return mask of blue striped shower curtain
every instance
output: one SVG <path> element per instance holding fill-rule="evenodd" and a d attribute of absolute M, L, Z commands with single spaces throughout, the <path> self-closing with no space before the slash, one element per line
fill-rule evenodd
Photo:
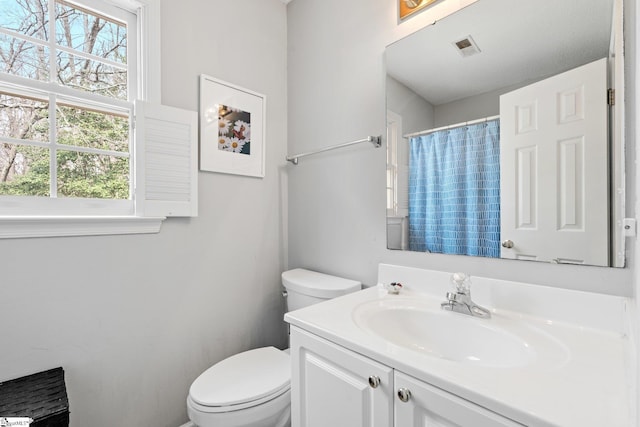
<path fill-rule="evenodd" d="M 409 250 L 491 257 L 500 257 L 500 187 L 499 148 L 499 119 L 487 122 L 440 131 L 410 139 L 409 194 Z"/>

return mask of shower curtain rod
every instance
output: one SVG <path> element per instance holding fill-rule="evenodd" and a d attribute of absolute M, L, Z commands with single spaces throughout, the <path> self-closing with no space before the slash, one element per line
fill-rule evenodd
<path fill-rule="evenodd" d="M 455 124 L 445 126 L 437 128 L 430 129 L 408 134 L 403 135 L 404 138 L 408 138 L 426 135 L 439 131 L 445 130 L 452 129 L 469 125 L 474 124 L 486 122 L 493 120 L 499 119 L 500 115 L 498 115 L 488 117 Z"/>
<path fill-rule="evenodd" d="M 376 148 L 381 147 L 381 136 L 368 136 L 367 138 L 359 140 L 344 143 L 324 148 L 309 152 L 288 156 L 287 155 L 286 160 L 296 165 L 298 164 L 298 160 L 299 158 L 327 151 L 345 147 L 365 142 L 369 142 L 373 143 Z"/>

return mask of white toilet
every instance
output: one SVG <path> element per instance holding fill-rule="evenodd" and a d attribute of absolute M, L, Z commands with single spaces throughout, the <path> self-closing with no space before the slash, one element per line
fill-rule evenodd
<path fill-rule="evenodd" d="M 192 423 L 199 427 L 286 427 L 290 425 L 290 390 L 291 366 L 288 352 L 271 347 L 264 347 L 237 354 L 219 362 L 200 375 L 191 385 L 187 402 L 188 416 Z M 287 300 L 287 310 L 294 310 L 359 290 L 362 286 L 359 282 L 302 269 L 295 269 L 282 273 L 282 280 Z"/>

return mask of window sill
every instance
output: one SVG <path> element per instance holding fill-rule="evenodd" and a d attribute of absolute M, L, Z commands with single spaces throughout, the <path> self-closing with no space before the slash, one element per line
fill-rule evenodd
<path fill-rule="evenodd" d="M 71 216 L 59 217 L 46 216 L 10 217 L 0 217 L 0 239 L 25 238 L 109 235 L 142 234 L 159 233 L 164 217 L 158 217 L 148 218 L 128 216 L 98 217 L 75 217 Z"/>

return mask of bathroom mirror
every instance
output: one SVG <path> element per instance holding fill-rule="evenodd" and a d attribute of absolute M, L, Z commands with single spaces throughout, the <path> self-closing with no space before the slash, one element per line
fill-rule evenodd
<path fill-rule="evenodd" d="M 623 74 L 622 0 L 524 0 L 514 7 L 511 0 L 481 0 L 388 46 L 385 51 L 387 120 L 387 248 L 394 249 L 539 261 L 544 262 L 624 267 L 623 209 L 624 205 Z"/>

